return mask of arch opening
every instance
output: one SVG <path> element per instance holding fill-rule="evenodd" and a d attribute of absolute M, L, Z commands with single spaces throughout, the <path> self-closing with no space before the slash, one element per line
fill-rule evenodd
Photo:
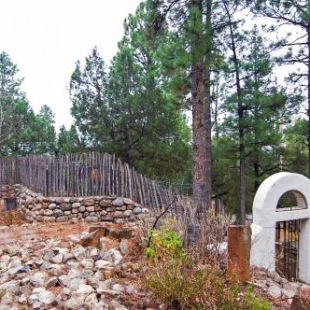
<path fill-rule="evenodd" d="M 277 204 L 276 209 L 277 212 L 290 211 L 299 210 L 308 208 L 305 197 L 304 198 L 303 194 L 298 191 L 294 190 L 292 190 L 284 193 L 279 199 Z"/>

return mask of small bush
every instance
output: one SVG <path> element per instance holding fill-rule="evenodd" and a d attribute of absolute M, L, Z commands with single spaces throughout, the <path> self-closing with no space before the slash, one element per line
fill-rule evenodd
<path fill-rule="evenodd" d="M 181 239 L 178 234 L 169 227 L 164 227 L 152 232 L 152 238 L 148 248 L 145 251 L 147 257 L 147 261 L 153 263 L 144 272 L 142 276 L 142 281 L 145 287 L 154 294 L 156 300 L 165 304 L 166 309 L 190 309 L 194 310 L 205 309 L 233 310 L 237 309 L 244 310 L 267 310 L 272 308 L 269 302 L 260 296 L 256 296 L 252 288 L 248 286 L 244 287 L 237 281 L 232 281 L 228 283 L 223 272 L 217 266 L 211 265 L 201 264 L 199 260 L 194 260 L 197 256 L 190 253 L 186 253 L 182 245 Z"/>
<path fill-rule="evenodd" d="M 254 310 L 267 310 L 271 309 L 271 305 L 269 301 L 264 298 L 265 297 L 255 295 L 255 294 L 252 287 L 249 287 L 245 293 L 244 298 L 245 304 L 249 306 L 249 309 Z"/>
<path fill-rule="evenodd" d="M 172 258 L 180 258 L 184 257 L 185 253 L 183 247 L 183 242 L 180 236 L 176 232 L 171 229 L 171 223 L 166 227 L 161 228 L 163 229 L 157 230 L 153 229 L 149 232 L 148 243 L 145 252 L 147 258 L 150 263 L 154 263 L 167 257 L 171 259 Z"/>

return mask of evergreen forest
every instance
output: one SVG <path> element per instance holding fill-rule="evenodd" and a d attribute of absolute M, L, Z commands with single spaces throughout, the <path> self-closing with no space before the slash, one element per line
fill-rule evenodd
<path fill-rule="evenodd" d="M 23 79 L 17 78 L 18 67 L 5 51 L 0 51 L 0 156 L 40 154 L 55 155 L 95 151 L 113 153 L 138 171 L 162 183 L 186 188 L 188 193 L 193 194 L 202 208 L 210 207 L 212 197 L 220 198 L 230 211 L 238 211 L 240 223 L 244 221 L 245 211 L 250 209 L 256 191 L 263 180 L 274 173 L 282 171 L 296 172 L 310 177 L 310 0 L 145 0 L 124 22 L 124 35 L 118 46 L 118 50 L 111 63 L 106 63 L 95 46 L 84 59 L 77 60 L 74 70 L 68 80 L 71 111 L 74 123 L 70 128 L 63 126 L 56 131 L 53 110 L 44 104 L 39 113 L 35 114 L 22 89 Z"/>

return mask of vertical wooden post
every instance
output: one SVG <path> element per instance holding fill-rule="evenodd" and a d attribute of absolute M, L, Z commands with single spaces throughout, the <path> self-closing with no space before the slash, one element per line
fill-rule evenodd
<path fill-rule="evenodd" d="M 47 163 L 46 166 L 46 196 L 49 196 L 49 168 Z"/>
<path fill-rule="evenodd" d="M 250 260 L 251 238 L 251 230 L 250 226 L 238 225 L 232 225 L 229 227 L 228 238 L 228 261 L 227 272 L 228 278 L 232 279 L 236 278 L 238 280 L 242 281 L 246 281 L 250 280 Z"/>

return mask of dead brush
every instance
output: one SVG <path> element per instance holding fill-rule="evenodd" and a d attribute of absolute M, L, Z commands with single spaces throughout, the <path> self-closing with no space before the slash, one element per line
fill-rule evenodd
<path fill-rule="evenodd" d="M 145 252 L 147 264 L 141 273 L 141 281 L 144 287 L 153 293 L 154 303 L 161 303 L 165 310 L 171 309 L 175 310 L 188 309 L 215 309 L 224 310 L 235 309 L 246 310 L 250 309 L 263 310 L 270 309 L 270 304 L 263 298 L 255 295 L 250 286 L 245 286 L 234 280 L 227 281 L 225 271 L 227 253 L 226 248 L 227 231 L 229 224 L 229 217 L 224 213 L 216 214 L 212 209 L 199 213 L 195 204 L 192 200 L 183 198 L 176 201 L 171 212 L 166 212 L 165 216 L 161 216 L 160 220 L 156 219 L 158 226 L 151 229 L 152 237 L 147 243 L 148 247 Z M 182 248 L 178 241 L 178 236 L 183 242 Z"/>
<path fill-rule="evenodd" d="M 212 209 L 208 210 L 204 210 L 204 212 L 198 212 L 197 206 L 193 199 L 186 198 L 178 199 L 178 208 L 182 210 L 182 213 L 177 213 L 175 218 L 176 228 L 184 240 L 184 245 L 198 261 L 214 266 L 214 264 L 221 264 L 223 268 L 227 259 L 227 233 L 229 225 L 229 217 L 225 212 L 216 213 L 216 210 Z"/>
<path fill-rule="evenodd" d="M 1 226 L 20 225 L 26 223 L 26 218 L 25 214 L 22 211 L 18 210 L 13 210 L 3 211 L 3 209 L 0 213 L 0 226 Z"/>

